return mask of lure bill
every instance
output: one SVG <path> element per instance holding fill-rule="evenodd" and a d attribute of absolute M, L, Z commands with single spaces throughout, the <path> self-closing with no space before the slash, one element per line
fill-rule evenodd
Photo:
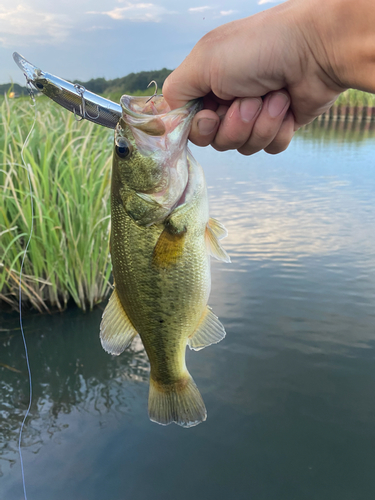
<path fill-rule="evenodd" d="M 61 78 L 46 72 L 35 66 L 18 53 L 14 51 L 13 56 L 14 60 L 25 76 L 28 84 L 54 101 L 79 117 L 109 128 L 114 129 L 121 118 L 122 112 L 122 106 L 87 90 L 81 85 L 71 83 Z"/>

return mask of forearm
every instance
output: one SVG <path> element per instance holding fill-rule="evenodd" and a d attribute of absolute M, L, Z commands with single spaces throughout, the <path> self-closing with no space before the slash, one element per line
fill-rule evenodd
<path fill-rule="evenodd" d="M 343 88 L 354 88 L 375 93 L 375 0 L 298 0 L 305 25 L 305 36 L 318 62 L 322 68 L 333 81 Z"/>
<path fill-rule="evenodd" d="M 341 92 L 350 87 L 375 93 L 375 0 L 290 0 L 253 16 L 223 25 L 208 33 L 198 42 L 184 62 L 168 78 L 163 88 L 165 98 L 172 107 L 179 107 L 195 97 L 206 96 L 205 107 L 193 120 L 190 140 L 202 146 L 209 144 L 219 150 L 236 149 L 243 154 L 251 154 L 262 149 L 271 153 L 278 153 L 287 147 L 296 129 L 310 122 L 330 108 Z M 284 96 L 286 104 L 276 111 L 274 97 L 279 100 Z M 209 126 L 200 127 L 204 119 Z"/>

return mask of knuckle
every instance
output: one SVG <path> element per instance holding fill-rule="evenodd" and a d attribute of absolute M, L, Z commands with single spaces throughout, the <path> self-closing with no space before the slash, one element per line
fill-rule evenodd
<path fill-rule="evenodd" d="M 256 152 L 260 151 L 260 149 L 252 147 L 246 146 L 246 145 L 238 149 L 238 152 L 243 155 L 245 156 L 249 156 L 256 153 Z"/>
<path fill-rule="evenodd" d="M 272 155 L 275 155 L 282 152 L 286 150 L 289 145 L 289 143 L 285 144 L 273 144 L 271 143 L 268 147 L 264 148 L 265 152 Z"/>
<path fill-rule="evenodd" d="M 201 147 L 205 147 L 209 145 L 211 141 L 210 142 L 210 138 L 195 134 L 191 132 L 189 136 L 189 140 L 194 144 L 197 146 Z"/>
<path fill-rule="evenodd" d="M 241 137 L 241 135 L 237 132 L 230 130 L 229 129 L 226 133 L 226 137 L 225 138 L 227 143 L 230 144 L 236 148 L 241 147 L 248 139 L 248 135 L 247 133 L 246 137 Z"/>
<path fill-rule="evenodd" d="M 211 144 L 211 145 L 216 151 L 221 152 L 227 151 L 228 149 L 232 149 L 230 148 L 229 148 L 222 146 L 219 145 L 214 142 L 212 143 Z"/>
<path fill-rule="evenodd" d="M 218 147 L 227 149 L 238 149 L 248 142 L 251 130 L 240 130 L 237 126 L 233 126 L 227 122 L 227 124 L 223 123 L 217 134 L 215 139 L 215 143 Z"/>
<path fill-rule="evenodd" d="M 226 149 L 224 150 L 233 149 L 237 149 L 243 146 L 246 141 L 244 140 L 239 140 L 235 138 L 230 137 L 226 137 L 225 140 L 216 140 L 215 142 L 217 146 Z"/>
<path fill-rule="evenodd" d="M 281 137 L 276 139 L 269 144 L 265 149 L 265 151 L 269 154 L 277 154 L 282 152 L 286 150 L 290 144 L 291 141 L 293 136 L 288 134 L 287 136 Z"/>
<path fill-rule="evenodd" d="M 170 87 L 171 85 L 172 77 L 170 74 L 165 80 L 163 84 L 163 94 L 169 94 Z"/>
<path fill-rule="evenodd" d="M 262 149 L 268 145 L 273 139 L 276 135 L 278 131 L 279 130 L 275 130 L 275 127 L 274 127 L 270 125 L 260 128 L 254 128 L 253 130 L 252 137 L 252 141 L 257 144 L 261 145 L 263 146 L 259 149 Z"/>
<path fill-rule="evenodd" d="M 233 150 L 242 147 L 245 141 L 240 141 L 230 140 L 227 138 L 224 140 L 215 140 L 214 142 L 215 148 L 219 151 Z"/>

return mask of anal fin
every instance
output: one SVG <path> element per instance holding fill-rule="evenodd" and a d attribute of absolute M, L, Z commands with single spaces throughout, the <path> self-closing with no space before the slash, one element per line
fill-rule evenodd
<path fill-rule="evenodd" d="M 214 314 L 209 306 L 207 306 L 203 314 L 199 324 L 197 328 L 193 334 L 188 338 L 188 344 L 190 348 L 197 351 L 202 349 L 212 344 L 220 342 L 224 338 L 226 334 L 224 327 L 221 323 L 216 315 Z"/>
<path fill-rule="evenodd" d="M 106 307 L 103 313 L 100 328 L 100 338 L 102 346 L 106 352 L 115 355 L 121 354 L 131 343 L 137 333 L 123 308 L 117 293 L 116 288 L 112 294 Z"/>

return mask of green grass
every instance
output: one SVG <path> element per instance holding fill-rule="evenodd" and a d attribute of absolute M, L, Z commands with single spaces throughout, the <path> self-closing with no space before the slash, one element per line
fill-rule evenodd
<path fill-rule="evenodd" d="M 339 97 L 335 103 L 336 105 L 359 106 L 368 106 L 375 107 L 375 94 L 371 94 L 354 89 L 349 89 L 342 93 Z"/>
<path fill-rule="evenodd" d="M 37 120 L 33 134 L 24 153 L 25 160 L 31 166 L 31 177 L 34 205 L 34 232 L 25 261 L 22 285 L 22 300 L 40 311 L 45 311 L 51 308 L 64 309 L 71 298 L 81 309 L 91 309 L 109 293 L 111 269 L 108 244 L 110 223 L 109 191 L 113 131 L 109 130 L 86 121 L 76 122 L 72 114 L 42 96 L 37 98 Z M 8 304 L 14 308 L 18 308 L 18 291 L 21 261 L 30 230 L 31 216 L 30 195 L 27 174 L 21 158 L 21 150 L 34 118 L 34 112 L 29 97 L 12 100 L 0 97 L 0 304 Z M 375 106 L 375 95 L 350 89 L 340 96 L 336 104 L 355 106 Z M 107 96 L 118 102 L 121 94 L 120 90 Z M 153 88 L 133 93 L 137 95 L 149 95 Z"/>
<path fill-rule="evenodd" d="M 43 97 L 38 97 L 37 102 L 37 119 L 33 134 L 24 153 L 25 160 L 31 166 L 31 179 L 34 204 L 34 231 L 25 262 L 22 291 L 22 300 L 40 311 L 45 311 L 51 308 L 64 309 L 71 298 L 82 309 L 91 309 L 106 296 L 110 288 L 109 282 L 111 271 L 108 242 L 110 225 L 109 189 L 113 131 L 109 130 L 86 121 L 76 122 L 72 114 Z M 11 100 L 5 98 L 0 101 L 0 300 L 17 309 L 20 269 L 22 256 L 28 237 L 32 217 L 27 172 L 22 163 L 21 150 L 34 118 L 34 112 L 29 98 Z"/>

